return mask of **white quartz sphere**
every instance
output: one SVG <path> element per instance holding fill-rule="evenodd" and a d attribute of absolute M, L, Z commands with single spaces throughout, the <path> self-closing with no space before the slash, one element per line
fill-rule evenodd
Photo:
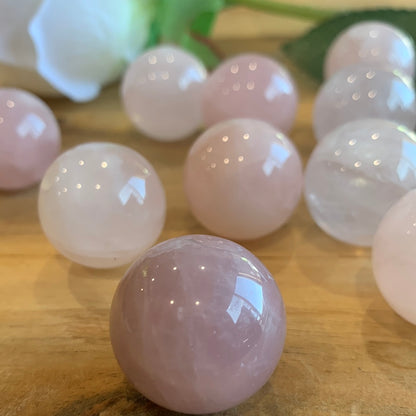
<path fill-rule="evenodd" d="M 185 138 L 193 133 L 202 125 L 202 88 L 207 76 L 206 69 L 197 58 L 185 51 L 176 47 L 166 45 L 153 48 L 137 58 L 129 67 L 125 74 L 122 84 L 122 97 L 126 112 L 137 129 L 150 137 L 160 141 L 174 141 Z"/>
<path fill-rule="evenodd" d="M 47 237 L 57 250 L 73 261 L 90 267 L 101 268 L 115 267 L 131 262 L 156 241 L 164 225 L 166 208 L 164 189 L 153 167 L 143 156 L 129 148 L 111 143 L 86 143 L 71 149 L 59 156 L 48 169 L 41 183 L 38 202 L 40 222 Z"/>
<path fill-rule="evenodd" d="M 308 162 L 305 174 L 305 196 L 310 213 L 319 227 L 335 238 L 348 243 L 364 246 L 370 246 L 379 223 L 386 211 L 401 197 L 407 192 L 416 187 L 416 135 L 403 126 L 387 120 L 371 119 L 362 119 L 345 124 L 328 135 L 316 146 Z"/>
<path fill-rule="evenodd" d="M 329 78 L 338 71 L 343 68 L 356 64 L 368 64 L 378 68 L 382 68 L 392 70 L 398 69 L 409 76 L 413 77 L 415 68 L 415 53 L 412 39 L 406 34 L 394 26 L 384 22 L 372 21 L 365 21 L 352 25 L 340 33 L 335 39 L 328 50 L 325 60 L 324 67 L 325 77 Z"/>
<path fill-rule="evenodd" d="M 416 123 L 416 102 L 412 79 L 398 71 L 393 72 L 373 67 L 357 65 L 340 70 L 321 86 L 315 101 L 313 123 L 316 140 L 321 139 L 332 130 L 350 121 L 365 118 L 378 118 L 396 121 L 413 130 Z"/>
<path fill-rule="evenodd" d="M 384 298 L 395 311 L 405 319 L 416 325 L 416 228 L 416 190 L 412 190 L 397 202 L 386 214 L 381 222 L 374 238 L 372 255 L 373 269 L 377 284 Z"/>

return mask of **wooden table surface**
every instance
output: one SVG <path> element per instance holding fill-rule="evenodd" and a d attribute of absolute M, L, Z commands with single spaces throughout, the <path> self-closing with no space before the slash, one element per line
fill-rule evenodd
<path fill-rule="evenodd" d="M 369 250 L 342 244 L 325 235 L 313 222 L 302 201 L 289 223 L 269 237 L 244 245 L 258 256 L 274 276 L 281 290 L 287 308 L 288 330 L 284 352 L 277 369 L 268 383 L 248 401 L 221 415 L 372 416 L 416 415 L 416 328 L 398 317 L 387 305 L 377 290 L 372 274 Z M 0 416 L 65 416 L 174 415 L 154 405 L 135 392 L 125 380 L 112 354 L 108 331 L 109 306 L 116 286 L 126 268 L 103 271 L 88 269 L 70 262 L 57 253 L 43 235 L 38 221 L 36 205 L 37 193 L 35 189 L 0 196 Z M 166 225 L 159 241 L 190 233 L 208 233 L 192 218 L 186 203 L 182 186 L 182 165 L 193 139 L 174 144 L 161 144 L 142 137 L 133 129 L 121 108 L 117 85 L 107 89 L 92 103 L 76 104 L 60 98 L 48 101 L 62 125 L 64 150 L 85 141 L 111 141 L 130 146 L 144 155 L 156 168 L 166 189 L 168 208 Z M 297 71 L 293 71 L 302 97 L 295 127 L 291 135 L 305 162 L 315 144 L 311 128 L 311 109 L 317 86 Z M 218 45 L 228 54 L 252 50 L 276 56 L 278 39 L 222 42 Z"/>

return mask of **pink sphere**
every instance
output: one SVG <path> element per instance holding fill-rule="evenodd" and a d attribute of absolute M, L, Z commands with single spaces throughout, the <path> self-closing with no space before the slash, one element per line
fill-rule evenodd
<path fill-rule="evenodd" d="M 133 264 L 118 286 L 112 302 L 110 317 L 110 334 L 114 352 L 122 370 L 138 391 L 155 403 L 174 411 L 195 414 L 203 414 L 221 411 L 237 405 L 252 395 L 265 384 L 273 372 L 280 358 L 284 344 L 286 329 L 286 321 L 283 301 L 275 281 L 263 264 L 249 251 L 233 242 L 215 237 L 200 235 L 191 235 L 168 240 L 152 248 L 140 259 Z"/>
<path fill-rule="evenodd" d="M 286 132 L 290 130 L 293 124 L 296 114 L 298 102 L 298 97 L 295 84 L 288 71 L 279 63 L 267 57 L 253 54 L 244 54 L 227 60 L 220 65 L 211 75 L 205 84 L 203 91 L 203 117 L 206 125 L 210 126 L 224 120 L 235 118 L 250 118 L 262 120 L 271 124 L 281 131 Z"/>
<path fill-rule="evenodd" d="M 152 166 L 142 155 L 127 147 L 110 143 L 94 143 L 82 144 L 67 151 L 58 157 L 47 170 L 40 187 L 38 205 L 40 221 L 44 232 L 56 249 L 73 261 L 89 267 L 102 268 L 110 268 L 130 263 L 140 255 L 156 241 L 164 225 L 166 206 L 164 190 L 157 174 Z"/>
<path fill-rule="evenodd" d="M 386 214 L 381 222 L 374 239 L 373 248 L 373 269 L 377 284 L 384 298 L 397 313 L 405 319 L 416 325 L 416 258 L 415 254 L 416 246 L 416 190 L 412 190 L 396 203 Z"/>
<path fill-rule="evenodd" d="M 164 141 L 173 141 L 181 139 L 194 133 L 201 125 L 202 120 L 201 109 L 201 101 L 202 87 L 207 75 L 206 70 L 202 63 L 189 53 L 174 46 L 163 45 L 152 49 L 141 55 L 130 66 L 125 74 L 122 85 L 122 97 L 127 114 L 138 130 L 157 140 Z"/>
<path fill-rule="evenodd" d="M 274 231 L 287 221 L 299 201 L 302 185 L 302 170 L 301 163 L 297 150 L 288 138 L 263 121 L 248 119 L 236 119 L 223 122 L 210 128 L 198 138 L 190 150 L 185 165 L 185 191 L 193 214 L 206 228 L 215 233 L 231 239 L 244 240 L 259 238 Z"/>
<path fill-rule="evenodd" d="M 409 76 L 413 77 L 415 68 L 415 53 L 412 39 L 407 35 L 397 28 L 387 23 L 374 21 L 365 21 L 353 25 L 341 32 L 331 45 L 327 53 L 324 65 L 325 78 L 329 78 L 338 71 L 343 68 L 360 63 L 370 65 L 376 68 L 380 68 L 390 70 L 398 69 Z"/>
<path fill-rule="evenodd" d="M 61 143 L 61 136 L 59 126 L 53 113 L 45 103 L 33 94 L 22 90 L 9 88 L 0 88 L 0 189 L 7 190 L 16 190 L 28 187 L 35 184 L 41 180 L 47 168 L 59 154 Z"/>
<path fill-rule="evenodd" d="M 383 69 L 377 69 L 373 67 L 357 65 L 340 70 L 321 87 L 316 98 L 314 109 L 314 118 L 313 122 L 316 140 L 320 140 L 337 127 L 354 120 L 368 118 L 377 118 L 391 120 L 402 124 L 411 129 L 415 128 L 416 118 L 416 108 L 415 93 L 412 80 L 398 71 L 391 72 Z"/>

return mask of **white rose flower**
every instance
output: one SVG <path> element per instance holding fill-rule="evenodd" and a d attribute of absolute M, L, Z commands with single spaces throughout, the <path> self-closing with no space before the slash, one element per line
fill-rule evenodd
<path fill-rule="evenodd" d="M 0 81 L 5 84 L 28 88 L 40 93 L 49 93 L 54 89 L 75 101 L 87 101 L 96 97 L 103 86 L 117 79 L 123 72 L 127 64 L 133 60 L 142 50 L 147 40 L 150 25 L 153 15 L 153 0 L 0 0 L 0 67 Z"/>

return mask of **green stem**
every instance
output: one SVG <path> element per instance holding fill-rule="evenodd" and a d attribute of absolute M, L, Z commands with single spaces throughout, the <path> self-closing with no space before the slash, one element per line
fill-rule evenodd
<path fill-rule="evenodd" d="M 321 9 L 314 8 L 307 6 L 294 5 L 290 4 L 277 2 L 269 0 L 225 0 L 228 5 L 236 6 L 238 5 L 265 12 L 270 13 L 284 15 L 304 19 L 318 21 L 324 20 L 333 16 L 336 12 L 335 10 Z"/>

